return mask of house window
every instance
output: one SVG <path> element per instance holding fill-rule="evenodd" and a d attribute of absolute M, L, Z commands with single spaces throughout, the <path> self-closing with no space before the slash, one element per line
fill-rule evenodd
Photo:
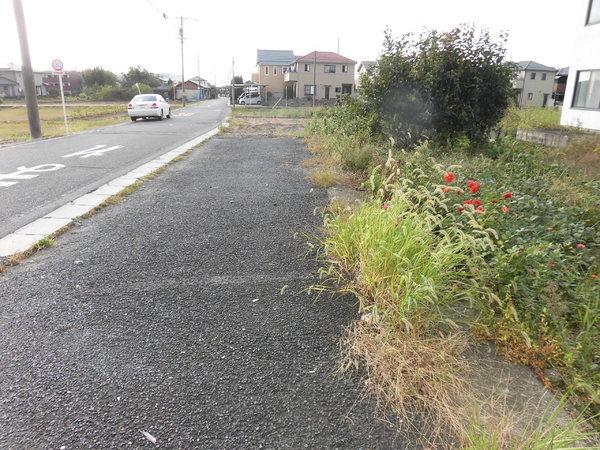
<path fill-rule="evenodd" d="M 348 66 L 346 65 L 342 65 L 342 71 L 343 73 L 347 73 L 348 71 Z"/>
<path fill-rule="evenodd" d="M 542 73 L 541 78 L 541 80 L 546 80 L 547 76 L 547 73 Z"/>
<path fill-rule="evenodd" d="M 572 106 L 574 107 L 600 110 L 600 70 L 596 70 L 578 71 L 575 86 L 574 98 Z"/>
<path fill-rule="evenodd" d="M 528 93 L 527 97 L 529 101 L 533 100 L 533 93 Z"/>
<path fill-rule="evenodd" d="M 273 66 L 273 75 L 277 75 L 277 67 L 275 66 Z"/>
<path fill-rule="evenodd" d="M 314 93 L 314 85 L 304 85 L 304 94 L 307 95 L 313 95 Z"/>
<path fill-rule="evenodd" d="M 269 75 L 269 66 L 265 66 L 265 75 Z"/>
<path fill-rule="evenodd" d="M 533 80 L 537 79 L 536 78 L 536 73 L 534 72 L 533 71 L 530 75 L 530 79 Z"/>
<path fill-rule="evenodd" d="M 590 0 L 587 18 L 586 25 L 600 24 L 600 0 Z"/>
<path fill-rule="evenodd" d="M 304 64 L 304 71 L 306 72 L 310 72 L 310 64 Z"/>
<path fill-rule="evenodd" d="M 336 73 L 336 67 L 335 65 L 331 65 L 327 64 L 325 65 L 324 66 L 324 73 Z"/>
<path fill-rule="evenodd" d="M 336 87 L 335 90 L 336 93 L 341 93 L 342 89 L 341 87 Z"/>

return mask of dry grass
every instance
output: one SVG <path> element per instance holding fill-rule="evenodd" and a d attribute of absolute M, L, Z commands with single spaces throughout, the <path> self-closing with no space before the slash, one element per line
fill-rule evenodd
<path fill-rule="evenodd" d="M 78 132 L 93 128 L 121 123 L 128 119 L 125 103 L 121 104 L 82 106 L 69 106 L 67 110 L 70 132 Z M 26 107 L 0 107 L 0 143 L 21 141 L 29 139 L 29 132 Z M 65 132 L 61 107 L 53 106 L 39 108 L 43 137 L 52 137 L 63 136 Z"/>
<path fill-rule="evenodd" d="M 341 365 L 341 371 L 363 368 L 366 372 L 366 384 L 368 391 L 376 397 L 382 407 L 391 409 L 397 416 L 402 427 L 408 427 L 408 431 L 416 431 L 430 444 L 442 439 L 447 442 L 449 437 L 455 441 L 465 434 L 469 405 L 472 401 L 466 381 L 469 368 L 467 361 L 460 356 L 468 346 L 467 337 L 460 333 L 437 337 L 423 336 L 413 331 L 399 330 L 390 333 L 389 328 L 362 320 L 356 322 L 347 329 L 342 341 L 343 355 Z"/>
<path fill-rule="evenodd" d="M 312 172 L 311 175 L 312 182 L 319 187 L 324 188 L 332 187 L 338 183 L 339 175 L 334 171 L 327 169 L 319 169 Z"/>

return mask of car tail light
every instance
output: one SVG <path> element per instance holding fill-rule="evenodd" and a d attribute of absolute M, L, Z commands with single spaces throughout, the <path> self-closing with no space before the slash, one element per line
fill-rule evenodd
<path fill-rule="evenodd" d="M 158 105 L 155 103 L 154 102 L 151 106 L 151 108 L 158 108 Z"/>
<path fill-rule="evenodd" d="M 133 105 L 131 103 L 129 104 L 128 105 L 128 109 L 133 109 Z"/>

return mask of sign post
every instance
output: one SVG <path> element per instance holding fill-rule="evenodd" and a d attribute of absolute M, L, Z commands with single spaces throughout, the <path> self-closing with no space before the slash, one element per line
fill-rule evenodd
<path fill-rule="evenodd" d="M 62 78 L 64 66 L 63 62 L 59 59 L 54 59 L 52 62 L 53 74 L 57 76 L 58 74 L 63 113 L 65 129 L 66 134 L 69 134 L 69 132 L 65 102 Z"/>

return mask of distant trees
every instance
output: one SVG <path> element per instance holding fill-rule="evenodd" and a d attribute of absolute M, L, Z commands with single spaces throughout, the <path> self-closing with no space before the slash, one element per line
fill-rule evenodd
<path fill-rule="evenodd" d="M 163 82 L 156 75 L 151 73 L 147 70 L 138 66 L 134 67 L 130 67 L 128 71 L 122 75 L 122 85 L 125 87 L 131 87 L 138 83 L 147 85 L 153 87 L 159 86 Z"/>
<path fill-rule="evenodd" d="M 161 80 L 156 75 L 141 67 L 130 67 L 128 71 L 122 75 L 120 79 L 116 74 L 101 67 L 95 67 L 82 71 L 84 86 L 81 96 L 91 100 L 102 100 L 106 101 L 113 100 L 128 100 L 139 93 L 152 93 L 152 88 L 162 84 Z"/>
<path fill-rule="evenodd" d="M 93 68 L 82 71 L 82 76 L 85 86 L 115 86 L 118 81 L 117 75 L 112 72 L 101 67 L 98 66 Z"/>

